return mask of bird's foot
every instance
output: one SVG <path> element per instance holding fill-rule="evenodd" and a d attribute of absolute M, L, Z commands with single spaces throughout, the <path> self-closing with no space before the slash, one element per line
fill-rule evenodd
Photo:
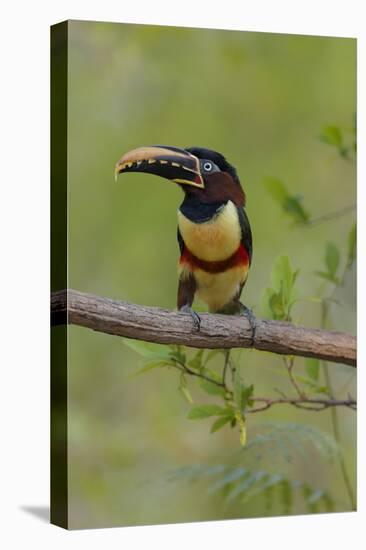
<path fill-rule="evenodd" d="M 180 312 L 187 313 L 190 315 L 193 321 L 195 329 L 199 332 L 200 328 L 201 320 L 199 316 L 190 306 L 186 305 L 183 305 L 179 310 Z"/>
<path fill-rule="evenodd" d="M 256 334 L 257 322 L 256 318 L 251 309 L 250 309 L 240 302 L 239 304 L 240 306 L 239 314 L 245 316 L 248 320 L 249 321 L 252 333 L 251 338 L 252 336 L 252 346 L 254 345 L 255 339 Z"/>

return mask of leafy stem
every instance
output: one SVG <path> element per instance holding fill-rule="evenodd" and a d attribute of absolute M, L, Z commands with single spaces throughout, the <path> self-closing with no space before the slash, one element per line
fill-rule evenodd
<path fill-rule="evenodd" d="M 306 396 L 303 390 L 299 386 L 293 373 L 294 364 L 294 360 L 295 360 L 294 356 L 289 356 L 291 357 L 284 356 L 283 361 L 289 377 L 289 379 L 292 385 L 300 398 L 306 400 Z"/>
<path fill-rule="evenodd" d="M 352 485 L 350 479 L 341 445 L 342 439 L 338 414 L 336 408 L 331 408 L 330 413 L 333 435 L 339 446 L 338 460 L 341 472 L 345 487 L 351 506 L 352 510 L 356 510 L 356 501 Z M 321 324 L 324 329 L 326 327 L 329 310 L 329 300 L 323 299 L 321 303 Z M 333 390 L 332 383 L 327 363 L 323 360 L 322 364 L 325 381 L 331 397 L 333 396 Z M 342 280 L 344 279 L 345 271 L 342 276 Z"/>

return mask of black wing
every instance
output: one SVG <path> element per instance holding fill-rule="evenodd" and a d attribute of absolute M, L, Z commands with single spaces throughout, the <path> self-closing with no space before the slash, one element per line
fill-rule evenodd
<path fill-rule="evenodd" d="M 181 255 L 183 252 L 183 250 L 185 245 L 181 234 L 179 228 L 177 228 L 177 238 Z"/>
<path fill-rule="evenodd" d="M 248 254 L 249 258 L 249 266 L 251 263 L 253 250 L 252 243 L 252 235 L 250 223 L 244 209 L 242 208 L 237 208 L 241 230 L 241 243 L 245 248 Z"/>

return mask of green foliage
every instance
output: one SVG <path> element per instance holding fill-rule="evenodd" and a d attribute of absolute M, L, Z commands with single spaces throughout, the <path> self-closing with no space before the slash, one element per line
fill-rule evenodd
<path fill-rule="evenodd" d="M 312 460 L 314 452 L 330 462 L 340 455 L 338 444 L 330 435 L 308 424 L 288 423 L 263 426 L 261 432 L 247 440 L 247 414 L 255 404 L 254 385 L 243 380 L 239 365 L 234 363 L 227 350 L 197 350 L 192 352 L 180 346 L 156 346 L 128 340 L 128 345 L 142 357 L 145 366 L 137 373 L 146 372 L 159 367 L 173 367 L 179 371 L 179 391 L 191 407 L 187 418 L 195 421 L 211 419 L 210 433 L 215 433 L 226 427 L 238 429 L 241 448 L 239 463 L 211 466 L 188 466 L 180 470 L 177 477 L 192 480 L 210 479 L 207 490 L 209 495 L 220 494 L 226 505 L 243 505 L 255 498 L 262 498 L 268 512 L 276 504 L 284 514 L 292 514 L 296 500 L 300 499 L 306 512 L 331 511 L 334 507 L 333 497 L 323 488 L 313 488 L 308 481 L 291 477 L 280 465 Z M 300 299 L 296 285 L 299 271 L 294 269 L 288 256 L 281 255 L 274 262 L 271 273 L 270 286 L 263 292 L 262 305 L 266 316 L 273 319 L 291 321 L 292 306 Z M 324 251 L 324 268 L 315 273 L 338 288 L 343 282 L 342 265 L 349 270 L 356 258 L 356 225 L 353 224 L 348 234 L 346 258 L 342 260 L 339 248 L 335 242 L 327 242 Z M 304 363 L 305 376 L 293 370 L 295 357 L 284 358 L 290 383 L 298 396 L 330 395 L 330 390 L 322 380 L 320 360 L 308 357 Z M 282 181 L 274 178 L 266 178 L 265 187 L 287 215 L 297 224 L 311 225 L 310 213 L 304 209 L 301 198 L 290 193 Z M 336 147 L 342 156 L 347 157 L 349 150 L 345 148 L 343 135 L 339 128 L 330 126 L 323 130 L 322 140 L 328 144 Z M 188 382 L 189 375 L 198 382 L 198 387 L 212 402 L 194 405 Z M 223 357 L 222 371 L 218 371 L 212 360 Z M 316 297 L 311 300 L 320 302 L 334 300 L 333 297 Z"/>
<path fill-rule="evenodd" d="M 335 148 L 341 157 L 349 159 L 351 156 L 351 154 L 356 152 L 356 140 L 352 137 L 353 142 L 349 140 L 349 144 L 345 143 L 346 138 L 340 127 L 332 125 L 324 127 L 319 137 L 321 141 Z M 355 126 L 354 128 L 351 133 L 355 133 Z"/>
<path fill-rule="evenodd" d="M 339 251 L 337 247 L 334 243 L 330 242 L 328 244 L 327 242 L 326 253 L 326 265 L 331 276 L 335 277 L 337 271 L 339 266 L 340 255 Z"/>
<path fill-rule="evenodd" d="M 322 508 L 326 512 L 330 512 L 334 511 L 334 501 L 327 492 L 321 489 L 314 490 L 307 484 L 302 484 L 301 488 L 304 500 L 307 506 L 308 512 L 312 514 L 322 512 Z"/>
<path fill-rule="evenodd" d="M 217 405 L 211 404 L 206 404 L 208 405 L 203 405 L 192 408 L 188 416 L 189 419 L 196 420 L 213 416 L 225 416 L 229 413 L 229 409 L 225 409 Z"/>
<path fill-rule="evenodd" d="M 352 226 L 348 236 L 348 245 L 347 264 L 347 268 L 351 267 L 356 258 L 357 248 L 357 233 L 356 224 L 355 222 Z"/>
<path fill-rule="evenodd" d="M 338 247 L 332 242 L 328 242 L 326 246 L 325 255 L 325 264 L 326 270 L 322 271 L 316 271 L 316 274 L 320 277 L 336 285 L 340 285 L 340 279 L 337 274 L 339 266 L 340 260 L 340 255 Z"/>
<path fill-rule="evenodd" d="M 213 433 L 219 430 L 224 427 L 227 423 L 231 422 L 233 418 L 232 415 L 229 415 L 218 418 L 213 424 L 212 424 L 210 432 Z"/>
<path fill-rule="evenodd" d="M 176 346 L 167 346 L 156 344 L 125 338 L 123 340 L 124 344 L 138 354 L 142 359 L 144 366 L 133 374 L 133 376 L 143 374 L 157 368 L 176 366 L 177 362 L 184 360 L 185 356 L 183 352 Z"/>
<path fill-rule="evenodd" d="M 226 395 L 226 391 L 223 387 L 216 384 L 205 379 L 200 379 L 199 384 L 202 390 L 206 392 L 207 394 L 215 396 L 219 396 L 223 397 Z M 210 375 L 212 375 L 212 371 L 210 371 Z"/>
<path fill-rule="evenodd" d="M 284 461 L 287 462 L 292 462 L 300 457 L 307 461 L 311 457 L 311 453 L 315 450 L 321 456 L 328 461 L 332 461 L 339 455 L 339 447 L 334 438 L 327 433 L 315 427 L 308 424 L 280 422 L 262 424 L 261 428 L 261 432 L 251 439 L 245 448 L 241 450 L 240 454 L 246 461 L 255 459 L 256 465 L 260 461 L 265 460 L 269 460 L 272 464 Z"/>
<path fill-rule="evenodd" d="M 329 394 L 329 390 L 328 386 L 320 384 L 314 381 L 310 378 L 306 378 L 306 377 L 300 375 L 296 375 L 295 380 L 299 383 L 303 384 L 306 388 L 306 392 L 309 397 L 309 392 L 311 392 L 312 396 L 313 397 L 318 394 L 330 395 Z"/>
<path fill-rule="evenodd" d="M 309 214 L 302 205 L 303 197 L 296 195 L 292 195 L 287 189 L 285 185 L 281 180 L 270 177 L 264 178 L 264 184 L 267 190 L 275 201 L 279 203 L 284 212 L 289 215 L 295 224 L 307 224 L 309 221 Z"/>
<path fill-rule="evenodd" d="M 342 132 L 340 128 L 336 126 L 327 126 L 323 128 L 323 129 L 319 137 L 323 142 L 336 147 L 336 148 L 341 149 L 343 145 L 343 139 Z"/>
<path fill-rule="evenodd" d="M 319 378 L 320 367 L 320 363 L 319 359 L 313 358 L 308 358 L 305 360 L 305 364 L 306 372 L 308 376 L 312 381 L 317 382 Z"/>
<path fill-rule="evenodd" d="M 244 411 L 247 407 L 253 406 L 253 402 L 251 399 L 254 390 L 254 386 L 252 385 L 247 386 L 242 380 L 241 374 L 239 368 L 236 368 L 234 374 L 234 386 L 233 393 L 234 401 L 240 411 Z"/>
<path fill-rule="evenodd" d="M 290 477 L 288 467 L 286 467 L 286 473 L 279 471 L 281 460 L 285 459 L 286 463 L 292 462 L 294 454 L 301 454 L 302 460 L 309 460 L 313 448 L 327 459 L 331 459 L 338 452 L 337 445 L 332 438 L 319 430 L 310 428 L 306 425 L 291 423 L 265 426 L 263 431 L 251 440 L 245 448 L 240 452 L 239 459 L 242 464 L 188 465 L 169 473 L 168 478 L 169 482 L 203 482 L 207 488 L 207 494 L 212 497 L 220 494 L 226 506 L 233 505 L 237 506 L 244 505 L 256 498 L 263 498 L 266 510 L 270 512 L 276 502 L 281 506 L 281 514 L 293 514 L 294 503 L 296 499 L 302 499 L 304 510 L 309 513 L 334 510 L 334 499 L 326 488 L 312 488 L 308 481 Z M 270 471 L 267 466 L 258 467 L 262 461 L 278 471 Z"/>
<path fill-rule="evenodd" d="M 243 447 L 246 443 L 246 427 L 245 410 L 253 405 L 252 397 L 254 390 L 254 386 L 245 384 L 240 375 L 240 369 L 227 358 L 233 381 L 233 388 L 228 386 L 224 377 L 207 366 L 218 353 L 223 353 L 218 350 L 208 351 L 201 349 L 195 352 L 189 358 L 185 349 L 181 346 L 166 346 L 154 345 L 132 340 L 124 339 L 125 344 L 139 354 L 143 362 L 143 367 L 133 374 L 134 376 L 148 372 L 154 369 L 165 367 L 172 367 L 180 371 L 178 389 L 185 400 L 191 405 L 194 401 L 187 382 L 187 376 L 194 374 L 199 381 L 199 386 L 202 391 L 211 397 L 220 399 L 222 404 L 212 403 L 193 406 L 188 415 L 189 420 L 202 420 L 214 416 L 218 417 L 211 427 L 211 433 L 216 432 L 228 424 L 233 428 L 237 427 L 239 431 L 239 441 Z"/>
<path fill-rule="evenodd" d="M 299 386 L 303 385 L 306 389 L 307 396 L 311 393 L 312 398 L 313 397 L 320 394 L 329 395 L 329 388 L 325 385 L 320 382 L 320 367 L 321 365 L 319 360 L 314 358 L 305 358 L 305 369 L 306 377 L 298 374 L 293 374 L 294 379 Z"/>
<path fill-rule="evenodd" d="M 271 278 L 272 286 L 265 289 L 262 298 L 262 307 L 266 316 L 274 319 L 283 320 L 291 320 L 291 309 L 298 297 L 298 294 L 295 285 L 299 270 L 293 270 L 288 256 L 280 256 L 275 262 L 272 269 Z"/>
<path fill-rule="evenodd" d="M 168 473 L 168 481 L 178 483 L 201 483 L 206 487 L 207 495 L 212 498 L 220 494 L 225 507 L 233 506 L 237 509 L 257 499 L 262 499 L 266 511 L 270 513 L 274 506 L 281 509 L 281 514 L 290 514 L 294 512 L 294 503 L 301 500 L 303 512 L 312 513 L 333 510 L 335 505 L 333 497 L 326 488 L 312 487 L 308 480 L 291 476 L 288 464 L 294 462 L 314 460 L 314 452 L 328 461 L 333 460 L 338 452 L 338 446 L 332 437 L 322 431 L 304 424 L 290 423 L 270 424 L 262 425 L 261 430 L 234 458 L 235 463 L 227 464 L 204 465 L 200 464 L 187 465 Z M 217 420 L 224 422 L 225 416 Z"/>
<path fill-rule="evenodd" d="M 113 166 L 122 153 L 147 141 L 181 146 L 201 144 L 221 151 L 235 165 L 246 190 L 254 240 L 254 259 L 243 299 L 257 304 L 264 273 L 270 272 L 272 254 L 288 254 L 295 266 L 301 268 L 300 291 L 318 281 L 307 274 L 321 268 L 317 264 L 325 240 L 334 240 L 344 255 L 340 236 L 348 231 L 344 219 L 313 227 L 283 209 L 280 201 L 264 200 L 265 186 L 255 184 L 264 172 L 277 175 L 286 185 L 289 195 L 304 194 L 302 206 L 311 216 L 326 213 L 328 208 L 341 208 L 354 197 L 354 170 L 349 175 L 339 160 L 334 167 L 324 153 L 338 154 L 335 146 L 311 143 L 311 134 L 332 111 L 341 121 L 354 109 L 355 41 L 348 39 L 186 29 L 84 22 L 70 22 L 69 92 L 70 256 L 70 287 L 167 308 L 175 307 L 177 246 L 175 236 L 175 210 L 181 200 L 181 191 L 173 185 L 151 176 L 132 174 L 114 185 Z M 166 363 L 160 360 L 142 377 L 126 387 L 124 375 L 146 365 L 144 357 L 121 347 L 121 340 L 72 326 L 70 342 L 70 433 L 77 433 L 70 443 L 70 518 L 79 517 L 83 527 L 94 525 L 97 517 L 114 524 L 139 522 L 180 521 L 184 518 L 222 519 L 216 498 L 202 510 L 201 487 L 192 487 L 189 493 L 150 491 L 136 493 L 144 475 L 160 483 L 161 465 L 167 458 L 173 465 L 190 454 L 192 462 L 209 459 L 213 448 L 222 456 L 230 453 L 237 442 L 231 420 L 212 438 L 222 440 L 207 447 L 205 437 L 188 446 L 182 434 L 180 410 L 187 411 L 192 408 L 180 388 L 182 356 L 171 354 Z M 272 377 L 267 375 L 266 364 L 282 372 L 280 362 L 272 355 L 248 350 L 245 383 L 254 382 L 257 390 L 272 392 Z M 224 395 L 214 395 L 201 387 L 202 378 L 183 373 L 196 406 L 210 401 L 223 406 Z M 267 411 L 263 416 L 297 417 L 308 423 L 325 423 L 328 412 L 317 414 L 280 406 Z M 204 373 L 222 381 L 223 352 L 216 350 L 203 353 Z M 248 446 L 261 413 L 247 414 Z M 307 310 L 306 323 L 316 326 L 318 309 L 318 304 Z M 273 485 L 272 512 L 278 514 L 280 503 L 277 485 Z M 303 469 L 322 469 L 322 456 L 305 464 Z M 212 417 L 202 421 L 204 429 L 225 417 Z M 96 478 L 102 486 L 98 495 L 89 495 Z M 334 481 L 335 495 L 343 490 L 337 477 Z M 347 463 L 352 464 L 353 448 L 347 447 Z M 184 432 L 198 427 L 186 419 Z M 342 367 L 329 369 L 336 380 Z M 228 369 L 226 385 L 232 390 L 231 373 Z M 182 350 L 190 361 L 196 351 Z M 294 222 L 299 225 L 290 234 L 288 226 Z M 155 504 L 161 495 L 163 512 Z M 205 50 L 205 63 L 196 53 Z M 233 508 L 232 517 L 240 517 L 240 511 Z M 333 292 L 334 284 L 328 284 L 325 291 Z M 168 384 L 159 386 L 163 376 Z"/>
<path fill-rule="evenodd" d="M 201 349 L 196 352 L 196 353 L 192 359 L 188 361 L 188 366 L 198 371 L 202 371 L 203 365 L 202 361 L 203 357 L 204 351 L 205 350 Z"/>
<path fill-rule="evenodd" d="M 131 349 L 141 356 L 147 359 L 150 359 L 154 357 L 161 357 L 165 358 L 169 356 L 169 352 L 165 346 L 159 344 L 151 343 L 139 340 L 124 338 L 123 341 L 124 344 Z"/>
<path fill-rule="evenodd" d="M 353 224 L 349 232 L 347 240 L 347 255 L 345 261 L 343 262 L 344 268 L 343 274 L 339 274 L 341 261 L 340 260 L 340 253 L 338 248 L 333 242 L 329 242 L 326 244 L 325 257 L 325 264 L 326 270 L 315 272 L 318 276 L 332 283 L 336 286 L 342 286 L 346 271 L 351 268 L 356 258 L 357 247 L 356 238 L 356 224 Z"/>
<path fill-rule="evenodd" d="M 188 388 L 187 380 L 185 374 L 182 372 L 180 376 L 180 383 L 178 387 L 178 388 L 183 396 L 187 401 L 189 404 L 193 404 L 193 399 L 190 392 Z"/>

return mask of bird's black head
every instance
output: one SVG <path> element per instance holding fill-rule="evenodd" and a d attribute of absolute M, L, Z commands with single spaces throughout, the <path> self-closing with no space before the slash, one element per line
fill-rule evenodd
<path fill-rule="evenodd" d="M 157 175 L 166 178 L 179 184 L 186 194 L 195 196 L 200 201 L 204 203 L 217 203 L 231 200 L 238 206 L 245 206 L 245 196 L 235 169 L 225 158 L 222 154 L 209 149 L 198 147 L 189 147 L 185 149 L 161 145 L 142 147 L 133 150 L 125 154 L 116 165 L 115 172 L 116 176 L 123 172 L 144 172 Z"/>
<path fill-rule="evenodd" d="M 206 148 L 198 147 L 189 147 L 184 149 L 199 159 L 202 171 L 208 175 L 212 173 L 221 171 L 230 174 L 233 179 L 239 183 L 239 179 L 236 170 L 226 159 L 221 153 Z"/>

